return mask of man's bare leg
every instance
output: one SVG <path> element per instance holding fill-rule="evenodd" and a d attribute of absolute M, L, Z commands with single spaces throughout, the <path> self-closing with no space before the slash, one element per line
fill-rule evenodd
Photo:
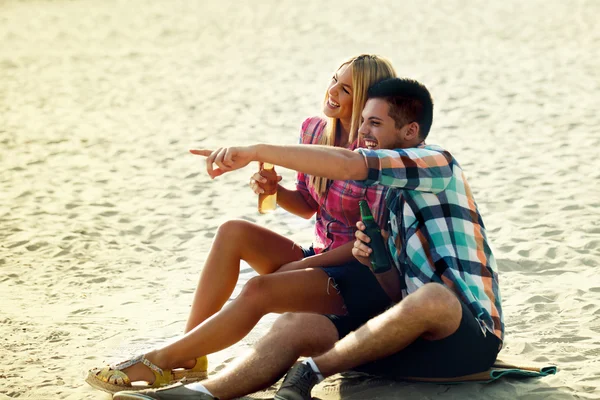
<path fill-rule="evenodd" d="M 460 324 L 462 316 L 462 310 L 460 302 L 452 292 L 441 284 L 431 283 L 423 286 L 393 307 L 369 321 L 359 329 L 338 341 L 333 348 L 320 356 L 313 358 L 322 375 L 326 377 L 393 354 L 403 349 L 420 337 L 431 340 L 443 339 L 456 331 Z"/>
<path fill-rule="evenodd" d="M 242 396 L 268 387 L 276 382 L 297 360 L 301 356 L 313 356 L 321 354 L 330 349 L 338 339 L 338 334 L 337 330 L 331 321 L 323 315 L 313 314 L 296 314 L 289 313 L 281 316 L 266 335 L 249 351 L 237 359 L 228 367 L 216 376 L 202 382 L 205 387 L 215 396 L 223 400 Z"/>

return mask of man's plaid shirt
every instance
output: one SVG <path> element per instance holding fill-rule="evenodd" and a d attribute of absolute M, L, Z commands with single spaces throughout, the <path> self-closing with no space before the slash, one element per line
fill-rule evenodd
<path fill-rule="evenodd" d="M 428 282 L 439 282 L 453 290 L 478 320 L 483 330 L 491 332 L 503 341 L 504 329 L 496 263 L 488 243 L 483 222 L 479 213 L 470 188 L 460 166 L 450 153 L 438 146 L 433 146 L 422 144 L 416 148 L 388 150 L 377 150 L 359 149 L 355 150 L 364 156 L 369 170 L 366 184 L 392 187 L 387 196 L 387 206 L 390 212 L 389 221 L 391 233 L 388 242 L 393 257 L 406 285 L 406 293 L 411 293 Z"/>

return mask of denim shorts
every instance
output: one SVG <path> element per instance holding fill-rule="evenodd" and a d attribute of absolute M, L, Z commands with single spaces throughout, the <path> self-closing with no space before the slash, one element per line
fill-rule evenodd
<path fill-rule="evenodd" d="M 303 253 L 303 258 L 311 257 L 312 256 L 316 255 L 316 253 L 313 246 L 312 245 L 308 248 L 304 248 L 306 247 L 300 246 L 300 247 Z"/>
<path fill-rule="evenodd" d="M 341 296 L 344 302 L 344 308 L 346 312 L 343 316 L 335 315 L 326 315 L 335 325 L 341 338 L 367 321 L 393 305 L 392 301 L 380 285 L 370 268 L 354 260 L 338 266 L 322 267 L 323 271 L 329 276 L 331 283 Z M 308 249 L 301 247 L 305 258 L 315 255 L 314 249 L 311 245 Z"/>
<path fill-rule="evenodd" d="M 336 289 L 343 299 L 345 305 L 346 313 L 343 319 L 346 323 L 355 319 L 363 322 L 384 311 L 394 304 L 380 285 L 370 268 L 355 260 L 351 262 L 339 266 L 325 267 L 322 268 L 327 274 L 332 281 L 332 285 Z M 339 319 L 337 315 L 326 315 L 336 326 L 339 330 L 343 326 L 337 326 L 335 321 Z"/>

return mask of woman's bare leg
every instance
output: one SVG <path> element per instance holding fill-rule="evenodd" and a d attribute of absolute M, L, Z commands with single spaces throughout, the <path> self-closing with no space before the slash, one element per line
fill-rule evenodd
<path fill-rule="evenodd" d="M 272 273 L 284 264 L 302 259 L 303 255 L 302 250 L 293 241 L 265 228 L 243 220 L 233 220 L 220 225 L 201 273 L 188 319 L 185 329 L 185 334 L 221 309 L 231 295 L 239 278 L 240 261 L 244 260 L 261 275 Z"/>
<path fill-rule="evenodd" d="M 302 250 L 293 241 L 265 228 L 244 220 L 232 220 L 224 223 L 218 229 L 206 261 L 201 273 L 184 333 L 188 332 L 220 310 L 232 294 L 239 277 L 240 261 L 244 260 L 260 274 L 268 274 L 275 271 L 282 265 L 302 259 L 303 255 Z M 136 375 L 144 374 L 149 371 L 144 365 L 137 364 L 125 370 L 127 374 Z M 194 367 L 197 358 L 192 356 L 175 367 L 190 368 Z"/>
<path fill-rule="evenodd" d="M 237 342 L 247 335 L 261 318 L 268 313 L 299 312 L 310 312 L 326 314 L 345 314 L 343 299 L 333 287 L 327 274 L 320 269 L 307 269 L 266 275 L 253 278 L 247 283 L 238 297 L 219 312 L 189 332 L 178 340 L 162 348 L 147 354 L 146 357 L 161 368 L 171 369 L 192 358 L 212 353 L 228 347 Z M 124 371 L 133 380 L 143 380 L 152 381 L 153 375 L 148 368 L 132 368 Z"/>

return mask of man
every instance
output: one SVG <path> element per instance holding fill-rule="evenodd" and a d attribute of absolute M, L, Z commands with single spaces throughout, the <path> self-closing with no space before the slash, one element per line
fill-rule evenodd
<path fill-rule="evenodd" d="M 370 89 L 359 132 L 367 147 L 354 152 L 339 148 L 309 145 L 287 146 L 260 145 L 225 148 L 216 151 L 196 150 L 191 152 L 207 157 L 207 171 L 212 178 L 247 165 L 251 161 L 267 162 L 313 175 L 339 180 L 356 180 L 393 187 L 386 202 L 390 215 L 389 251 L 396 265 L 402 288 L 402 300 L 376 316 L 327 316 L 311 314 L 285 314 L 253 350 L 224 373 L 201 383 L 133 393 L 116 394 L 114 399 L 196 399 L 231 398 L 255 391 L 271 384 L 301 356 L 313 356 L 291 368 L 275 398 L 281 400 L 310 399 L 311 388 L 326 376 L 352 368 L 384 376 L 429 378 L 452 377 L 483 371 L 492 365 L 502 344 L 504 330 L 495 261 L 488 245 L 482 220 L 461 168 L 448 151 L 424 144 L 432 122 L 433 106 L 430 94 L 424 86 L 414 80 L 395 78 L 378 83 Z M 363 233 L 364 225 L 359 222 L 353 254 L 364 265 L 369 266 L 370 238 Z M 350 291 L 360 291 L 362 282 L 353 282 Z"/>

